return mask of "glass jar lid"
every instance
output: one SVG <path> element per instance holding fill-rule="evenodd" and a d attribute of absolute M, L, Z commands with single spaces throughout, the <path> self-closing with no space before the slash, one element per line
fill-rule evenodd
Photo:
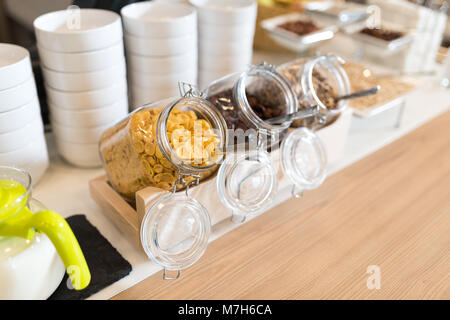
<path fill-rule="evenodd" d="M 141 225 L 141 243 L 146 253 L 151 260 L 162 267 L 166 270 L 181 270 L 190 266 L 196 262 L 203 254 L 207 247 L 211 229 L 211 221 L 207 210 L 196 200 L 188 196 L 187 192 L 179 192 L 168 195 L 162 198 L 154 204 L 146 214 Z"/>
<path fill-rule="evenodd" d="M 269 154 L 263 150 L 254 150 L 246 152 L 228 154 L 224 162 L 220 167 L 217 178 L 217 186 L 219 195 L 223 203 L 236 214 L 243 215 L 254 213 L 265 208 L 271 204 L 277 192 L 278 182 L 277 173 Z"/>
<path fill-rule="evenodd" d="M 281 161 L 284 174 L 289 178 L 296 188 L 301 191 L 314 189 L 320 186 L 326 178 L 326 174 L 327 158 L 325 149 L 319 137 L 309 129 L 305 128 L 298 128 L 291 132 L 284 140 L 281 147 Z"/>

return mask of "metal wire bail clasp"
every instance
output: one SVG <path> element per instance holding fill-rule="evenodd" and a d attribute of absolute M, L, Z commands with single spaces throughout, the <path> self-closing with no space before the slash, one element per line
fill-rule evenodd
<path fill-rule="evenodd" d="M 178 177 L 177 181 L 174 185 L 173 193 L 174 195 L 177 191 L 177 185 L 179 184 L 184 186 L 184 184 L 186 188 L 185 193 L 186 191 L 186 196 L 189 197 L 189 189 L 190 187 L 199 185 L 200 181 L 200 175 L 195 173 L 190 173 L 178 171 Z M 186 185 L 186 182 L 185 177 L 194 177 L 195 179 Z"/>
<path fill-rule="evenodd" d="M 187 97 L 192 97 L 205 98 L 205 94 L 195 85 L 189 83 L 183 82 L 179 81 L 181 82 L 178 82 L 179 91 L 181 96 L 186 98 Z"/>

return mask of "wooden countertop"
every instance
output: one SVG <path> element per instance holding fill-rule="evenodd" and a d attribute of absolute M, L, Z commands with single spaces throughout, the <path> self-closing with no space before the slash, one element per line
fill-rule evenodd
<path fill-rule="evenodd" d="M 450 111 L 440 117 L 366 158 L 332 176 L 318 190 L 307 192 L 302 200 L 289 200 L 210 244 L 205 254 L 197 264 L 182 272 L 181 279 L 174 281 L 163 281 L 161 272 L 116 296 L 116 299 L 450 299 Z M 372 290 L 367 289 L 367 268 L 372 265 L 379 266 L 381 273 L 381 288 Z"/>

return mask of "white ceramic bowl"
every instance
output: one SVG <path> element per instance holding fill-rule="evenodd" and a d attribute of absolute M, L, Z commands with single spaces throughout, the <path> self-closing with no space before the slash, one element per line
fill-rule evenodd
<path fill-rule="evenodd" d="M 199 24 L 199 43 L 206 42 L 211 40 L 216 41 L 219 39 L 225 42 L 230 41 L 235 41 L 241 39 L 246 39 L 249 41 L 253 41 L 255 30 L 255 22 L 254 21 L 247 23 L 248 22 L 228 26 L 212 24 Z"/>
<path fill-rule="evenodd" d="M 0 134 L 0 153 L 13 151 L 21 148 L 27 145 L 30 140 L 39 135 L 42 135 L 44 130 L 42 120 L 40 116 L 38 116 L 29 123 L 25 124 L 20 128 L 16 130 Z"/>
<path fill-rule="evenodd" d="M 138 55 L 151 56 L 169 56 L 178 55 L 196 50 L 197 50 L 197 34 L 195 33 L 190 34 L 178 37 L 157 38 L 151 37 L 139 37 L 128 34 L 125 34 L 125 44 L 127 52 L 133 53 Z"/>
<path fill-rule="evenodd" d="M 226 56 L 232 58 L 237 59 L 241 56 L 246 56 L 252 55 L 253 49 L 253 38 L 248 39 L 243 38 L 231 41 L 211 40 L 203 41 L 199 42 L 199 56 L 207 56 L 211 55 L 222 56 Z"/>
<path fill-rule="evenodd" d="M 0 300 L 43 300 L 48 298 L 57 288 L 60 284 L 65 274 L 65 267 L 55 248 L 49 238 L 44 234 L 36 234 L 31 244 L 26 239 L 9 237 L 0 240 Z"/>
<path fill-rule="evenodd" d="M 125 117 L 128 113 L 128 98 L 122 98 L 121 100 L 109 105 L 99 108 L 88 110 L 72 110 L 62 109 L 56 106 L 49 104 L 52 119 L 58 123 L 65 126 L 81 128 L 92 128 L 112 123 Z"/>
<path fill-rule="evenodd" d="M 19 168 L 29 172 L 32 178 L 33 185 L 38 183 L 49 166 L 49 159 L 45 137 L 43 132 L 29 140 L 28 144 L 21 148 L 13 151 L 0 153 L 0 164 L 4 166 L 9 166 Z"/>
<path fill-rule="evenodd" d="M 187 52 L 181 55 L 162 57 L 153 57 L 131 54 L 128 55 L 128 64 L 131 70 L 134 70 L 138 72 L 147 73 L 156 75 L 157 74 L 163 75 L 169 73 L 179 73 L 184 70 L 197 68 L 197 51 Z"/>
<path fill-rule="evenodd" d="M 70 53 L 99 50 L 112 46 L 122 39 L 122 25 L 120 16 L 112 11 L 95 9 L 81 9 L 79 12 L 79 28 L 74 18 L 78 13 L 67 10 L 58 11 L 45 14 L 37 18 L 34 22 L 34 28 L 38 44 L 42 47 L 52 51 Z"/>
<path fill-rule="evenodd" d="M 100 108 L 123 99 L 127 94 L 127 83 L 125 77 L 114 84 L 108 87 L 96 90 L 76 92 L 70 92 L 57 90 L 47 86 L 46 87 L 47 96 L 50 103 L 60 108 L 74 110 L 89 109 Z"/>
<path fill-rule="evenodd" d="M 228 1 L 220 0 L 189 0 L 191 4 L 195 6 L 198 12 L 198 19 L 200 23 L 207 23 L 225 25 L 232 25 L 241 23 L 244 21 L 256 21 L 257 8 L 257 4 L 255 0 L 226 0 Z"/>
<path fill-rule="evenodd" d="M 87 144 L 98 143 L 104 131 L 105 131 L 121 119 L 116 119 L 111 123 L 104 125 L 96 127 L 89 128 L 71 127 L 64 125 L 59 124 L 55 119 L 51 119 L 51 123 L 53 131 L 56 137 L 61 140 L 64 141 L 75 143 Z"/>
<path fill-rule="evenodd" d="M 38 45 L 39 55 L 43 66 L 54 71 L 65 72 L 91 72 L 100 70 L 120 64 L 124 58 L 124 52 L 123 41 L 122 40 L 109 47 L 95 51 L 74 53 L 61 53 L 48 50 Z"/>
<path fill-rule="evenodd" d="M 25 82 L 28 79 L 32 76 L 32 71 L 30 59 L 28 50 L 19 46 L 14 45 L 10 44 L 0 43 L 0 91 L 11 88 Z"/>
<path fill-rule="evenodd" d="M 180 95 L 178 87 L 170 87 L 157 89 L 145 88 L 134 85 L 131 85 L 132 99 L 133 103 L 132 104 L 132 109 L 135 109 L 140 106 L 153 102 L 167 98 L 172 97 L 179 97 Z"/>
<path fill-rule="evenodd" d="M 0 113 L 9 111 L 22 106 L 30 102 L 37 96 L 37 92 L 34 77 L 31 76 L 28 80 L 14 87 L 4 90 L 0 91 Z"/>
<path fill-rule="evenodd" d="M 32 101 L 18 108 L 5 112 L 0 113 L 0 134 L 16 130 L 20 128 L 25 124 L 29 123 L 40 115 L 40 106 L 39 101 L 36 96 Z"/>
<path fill-rule="evenodd" d="M 124 7 L 121 11 L 125 31 L 132 35 L 144 37 L 166 38 L 169 37 L 179 37 L 185 35 L 192 34 L 197 32 L 197 14 L 195 9 L 188 5 L 179 3 L 171 3 L 159 1 L 154 1 L 150 2 L 143 2 L 131 4 Z"/>
<path fill-rule="evenodd" d="M 136 85 L 144 88 L 163 89 L 170 87 L 178 87 L 178 82 L 184 82 L 192 84 L 197 84 L 197 69 L 191 69 L 178 73 L 171 73 L 163 75 L 156 75 L 141 73 L 143 72 L 130 71 L 129 75 L 131 82 Z"/>
<path fill-rule="evenodd" d="M 79 73 L 68 73 L 55 71 L 42 67 L 42 69 L 45 81 L 50 87 L 58 90 L 71 92 L 95 90 L 105 88 L 111 86 L 126 77 L 126 69 L 125 58 L 121 63 L 98 71 Z"/>
<path fill-rule="evenodd" d="M 240 71 L 244 71 L 252 61 L 252 52 L 250 51 L 235 58 L 227 56 L 220 55 L 214 55 L 210 54 L 208 55 L 203 55 L 199 57 L 199 67 L 205 71 L 207 70 L 216 71 L 225 71 L 228 73 L 236 72 Z"/>
<path fill-rule="evenodd" d="M 98 143 L 86 144 L 82 144 L 69 142 L 56 139 L 56 144 L 58 152 L 67 162 L 75 166 L 85 168 L 94 168 L 102 166 L 102 162 L 100 156 Z"/>

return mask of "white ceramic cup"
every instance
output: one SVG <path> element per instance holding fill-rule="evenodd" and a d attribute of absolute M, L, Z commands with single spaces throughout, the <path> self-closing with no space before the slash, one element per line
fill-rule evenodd
<path fill-rule="evenodd" d="M 170 87 L 157 89 L 147 88 L 140 87 L 136 85 L 131 85 L 132 99 L 132 108 L 133 110 L 143 105 L 160 100 L 171 97 L 181 96 L 180 95 L 178 87 Z"/>
<path fill-rule="evenodd" d="M 65 10 L 52 12 L 39 16 L 34 22 L 34 28 L 38 44 L 42 47 L 55 52 L 73 53 L 100 50 L 112 46 L 121 40 L 123 35 L 122 29 L 122 25 L 120 16 L 112 11 L 95 9 L 82 9 L 78 11 Z"/>
<path fill-rule="evenodd" d="M 110 105 L 99 108 L 87 110 L 72 110 L 62 109 L 50 103 L 49 106 L 52 119 L 58 123 L 65 126 L 81 128 L 91 128 L 106 125 L 122 119 L 128 114 L 128 98 L 123 98 L 119 101 L 117 101 Z"/>
<path fill-rule="evenodd" d="M 61 53 L 48 50 L 39 45 L 38 46 L 39 55 L 43 66 L 54 71 L 65 72 L 91 72 L 100 70 L 120 64 L 124 58 L 124 51 L 123 42 L 121 39 L 119 42 L 109 47 L 94 51 L 73 53 Z"/>
<path fill-rule="evenodd" d="M 8 89 L 16 86 L 24 82 L 32 76 L 32 71 L 29 53 L 26 49 L 19 46 L 14 45 L 10 44 L 0 43 L 0 91 Z"/>
<path fill-rule="evenodd" d="M 119 81 L 108 87 L 96 90 L 76 92 L 69 92 L 57 90 L 46 85 L 46 90 L 48 98 L 51 104 L 63 109 L 76 110 L 82 110 L 100 108 L 112 104 L 117 101 L 122 100 L 127 94 L 127 83 L 125 78 L 119 80 Z"/>
<path fill-rule="evenodd" d="M 93 168 L 100 167 L 102 163 L 100 156 L 98 147 L 98 143 L 84 144 L 75 143 L 59 140 L 61 139 L 56 138 L 56 144 L 58 152 L 68 163 L 78 167 L 87 168 Z"/>
<path fill-rule="evenodd" d="M 187 52 L 181 55 L 161 57 L 153 57 L 131 54 L 128 55 L 128 63 L 130 70 L 134 70 L 137 72 L 152 74 L 156 75 L 157 74 L 162 75 L 170 73 L 179 73 L 184 70 L 197 68 L 197 51 Z"/>
<path fill-rule="evenodd" d="M 40 106 L 39 101 L 36 96 L 32 101 L 22 106 L 12 110 L 5 112 L 0 113 L 0 134 L 16 130 L 21 128 L 26 124 L 31 122 L 35 119 L 40 116 Z"/>
<path fill-rule="evenodd" d="M 165 89 L 169 87 L 174 87 L 178 88 L 178 82 L 184 82 L 192 84 L 197 84 L 197 69 L 191 69 L 178 73 L 172 73 L 161 75 L 155 75 L 138 72 L 133 70 L 129 72 L 129 77 L 132 84 L 141 87 L 146 88 L 161 89 Z"/>
<path fill-rule="evenodd" d="M 0 164 L 4 166 L 10 166 L 22 169 L 30 173 L 33 185 L 38 183 L 46 171 L 49 165 L 49 159 L 45 137 L 43 132 L 29 139 L 27 144 L 21 148 L 8 152 L 0 153 Z"/>
<path fill-rule="evenodd" d="M 125 44 L 127 52 L 147 56 L 167 56 L 180 55 L 186 52 L 197 50 L 197 33 L 193 33 L 182 36 L 162 38 L 146 37 L 139 37 L 128 34 L 125 34 Z"/>
<path fill-rule="evenodd" d="M 242 39 L 246 39 L 249 41 L 253 41 L 254 36 L 255 32 L 255 21 L 251 21 L 249 22 L 245 22 L 228 26 L 224 25 L 220 25 L 204 23 L 199 23 L 199 43 L 212 40 L 215 41 L 221 40 L 225 43 L 228 41 L 234 41 Z"/>
<path fill-rule="evenodd" d="M 28 80 L 14 87 L 4 90 L 0 91 L 0 113 L 9 111 L 22 106 L 32 101 L 37 95 L 37 91 L 34 78 L 32 75 Z"/>
<path fill-rule="evenodd" d="M 79 73 L 74 73 L 58 72 L 42 67 L 42 69 L 45 81 L 50 87 L 62 91 L 74 92 L 81 91 L 90 91 L 105 88 L 113 85 L 122 79 L 126 79 L 126 66 L 124 58 L 121 63 L 112 66 L 98 71 Z"/>
<path fill-rule="evenodd" d="M 195 6 L 198 12 L 198 21 L 201 23 L 208 23 L 222 25 L 232 25 L 241 23 L 244 21 L 256 21 L 257 9 L 257 4 L 255 0 L 226 0 L 228 1 L 220 0 L 189 0 L 191 4 Z"/>
<path fill-rule="evenodd" d="M 134 36 L 147 37 L 164 38 L 171 37 L 177 37 L 197 33 L 197 14 L 195 9 L 189 5 L 178 3 L 171 3 L 160 1 L 154 1 L 150 2 L 141 2 L 128 5 L 121 9 L 125 32 Z"/>
<path fill-rule="evenodd" d="M 20 128 L 16 130 L 0 134 L 0 153 L 8 152 L 16 150 L 21 148 L 27 145 L 30 140 L 39 135 L 42 135 L 44 130 L 42 120 L 40 116 L 39 116 L 30 122 L 24 125 Z"/>
<path fill-rule="evenodd" d="M 70 127 L 66 125 L 59 124 L 55 119 L 51 119 L 51 123 L 53 131 L 58 139 L 69 142 L 76 143 L 86 144 L 99 143 L 101 136 L 106 130 L 122 119 L 118 119 L 108 124 L 90 128 Z"/>

